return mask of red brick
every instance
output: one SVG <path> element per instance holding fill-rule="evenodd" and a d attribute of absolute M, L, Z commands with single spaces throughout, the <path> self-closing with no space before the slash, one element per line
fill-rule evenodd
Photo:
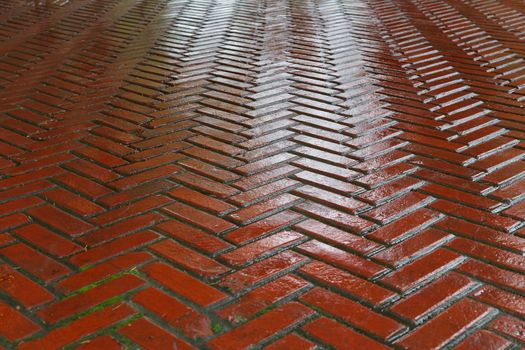
<path fill-rule="evenodd" d="M 29 222 L 29 218 L 25 215 L 23 214 L 17 213 L 0 218 L 0 231 L 5 231 L 5 230 L 14 228 L 21 225 Z"/>
<path fill-rule="evenodd" d="M 471 294 L 471 296 L 484 303 L 491 305 L 508 312 L 513 313 L 521 317 L 525 316 L 525 298 L 522 296 L 505 291 L 506 290 L 499 289 L 489 285 L 486 285 Z"/>
<path fill-rule="evenodd" d="M 361 177 L 355 180 L 356 183 L 369 189 L 372 189 L 383 185 L 388 182 L 410 173 L 416 169 L 414 167 L 405 163 L 401 163 L 389 167 Z"/>
<path fill-rule="evenodd" d="M 224 168 L 229 169 L 235 168 L 243 165 L 243 162 L 231 157 L 222 155 L 218 153 L 212 151 L 197 147 L 192 147 L 187 149 L 182 152 L 190 157 L 198 159 L 212 164 L 216 166 Z"/>
<path fill-rule="evenodd" d="M 28 173 L 6 178 L 0 180 L 0 189 L 8 189 L 22 184 L 26 185 L 43 179 L 55 176 L 59 176 L 65 172 L 64 170 L 58 167 L 53 166 L 51 167 L 45 168 Z"/>
<path fill-rule="evenodd" d="M 406 293 L 429 279 L 434 278 L 440 274 L 461 263 L 464 259 L 462 256 L 450 251 L 441 248 L 405 266 L 382 278 L 381 281 L 387 285 L 402 293 Z"/>
<path fill-rule="evenodd" d="M 185 273 L 162 263 L 153 263 L 142 269 L 148 276 L 178 294 L 202 306 L 208 306 L 218 302 L 226 298 L 226 295 L 213 287 L 209 286 Z"/>
<path fill-rule="evenodd" d="M 418 156 L 411 159 L 412 164 L 435 170 L 435 171 L 462 178 L 468 180 L 472 180 L 481 176 L 484 173 L 481 171 L 472 169 L 465 167 L 452 164 L 444 161 L 423 157 Z"/>
<path fill-rule="evenodd" d="M 212 340 L 207 344 L 213 349 L 246 349 L 254 345 L 263 341 L 277 332 L 292 327 L 305 319 L 314 312 L 299 303 L 291 302 L 268 312 L 258 318 L 243 325 L 231 331 Z"/>
<path fill-rule="evenodd" d="M 307 171 L 303 171 L 296 174 L 295 173 L 295 177 L 302 182 L 311 185 L 315 187 L 320 187 L 325 189 L 329 191 L 337 192 L 344 196 L 349 196 L 362 191 L 362 188 L 346 181 L 335 179 L 331 177 Z"/>
<path fill-rule="evenodd" d="M 284 231 L 272 235 L 223 254 L 220 259 L 231 265 L 239 267 L 248 263 L 253 260 L 270 255 L 272 252 L 297 243 L 304 239 L 304 236 L 294 231 Z"/>
<path fill-rule="evenodd" d="M 276 275 L 282 274 L 299 266 L 302 262 L 306 261 L 307 258 L 297 253 L 290 251 L 284 251 L 274 256 L 256 263 L 248 267 L 231 274 L 225 277 L 221 280 L 220 285 L 228 289 L 234 293 L 241 291 L 254 285 L 260 284 L 263 281 Z"/>
<path fill-rule="evenodd" d="M 220 198 L 226 198 L 239 193 L 239 190 L 228 185 L 223 184 L 192 173 L 179 173 L 174 175 L 171 179 L 175 181 L 179 182 L 188 186 L 196 188 L 211 195 L 214 195 Z"/>
<path fill-rule="evenodd" d="M 441 314 L 401 339 L 395 343 L 407 349 L 437 349 L 443 346 L 454 337 L 464 332 L 478 321 L 488 316 L 492 310 L 488 307 L 480 303 L 466 299 L 462 299 Z"/>
<path fill-rule="evenodd" d="M 70 269 L 22 243 L 17 243 L 4 248 L 0 249 L 0 254 L 8 259 L 28 272 L 46 283 L 64 276 L 70 272 Z"/>
<path fill-rule="evenodd" d="M 40 249 L 50 254 L 61 258 L 78 252 L 83 249 L 78 244 L 73 243 L 59 235 L 50 231 L 42 226 L 35 224 L 31 224 L 17 229 L 14 233 L 25 240 L 36 246 Z"/>
<path fill-rule="evenodd" d="M 524 333 L 525 325 L 525 321 L 509 316 L 504 315 L 494 320 L 490 325 L 491 329 L 495 330 L 499 333 L 513 338 L 519 341 L 523 342 L 525 339 Z"/>
<path fill-rule="evenodd" d="M 0 61 L 0 256 L 6 261 L 0 291 L 14 310 L 39 328 L 13 340 L 1 335 L 0 348 L 20 347 L 19 340 L 34 340 L 34 348 L 212 348 L 211 343 L 227 338 L 225 348 L 406 348 L 404 341 L 416 348 L 520 347 L 524 343 L 522 329 L 524 228 L 523 163 L 525 153 L 523 44 L 518 41 L 522 14 L 513 2 L 410 1 L 320 2 L 312 3 L 271 1 L 229 4 L 159 1 L 140 2 L 111 0 L 30 8 L 21 0 L 1 6 L 0 37 L 5 38 Z M 139 279 L 140 285 L 101 301 L 96 291 L 123 278 Z M 294 304 L 307 317 L 281 326 L 282 310 Z M 46 328 L 38 312 L 60 308 L 62 320 Z M 129 312 L 109 321 L 91 316 L 100 312 L 106 300 L 117 303 L 107 308 L 106 319 L 126 307 Z M 69 309 L 60 307 L 72 299 L 83 301 Z M 276 318 L 258 325 L 273 312 Z M 242 16 L 223 17 L 231 10 Z"/>
<path fill-rule="evenodd" d="M 98 336 L 96 338 L 82 342 L 80 346 L 75 349 L 80 350 L 95 350 L 99 349 L 110 350 L 118 350 L 123 348 L 123 346 L 115 340 L 109 336 Z"/>
<path fill-rule="evenodd" d="M 356 216 L 341 212 L 315 203 L 306 202 L 298 205 L 296 207 L 301 213 L 312 216 L 318 219 L 325 220 L 332 224 L 357 233 L 360 233 L 373 227 L 373 223 L 369 221 Z"/>
<path fill-rule="evenodd" d="M 10 341 L 14 341 L 18 339 L 26 337 L 38 331 L 40 327 L 32 321 L 8 305 L 0 301 L 0 314 L 4 320 L 9 320 L 0 323 L 0 335 L 4 337 Z"/>
<path fill-rule="evenodd" d="M 525 179 L 521 179 L 508 185 L 509 186 L 502 187 L 492 192 L 491 191 L 491 196 L 501 201 L 505 201 L 510 202 L 518 200 L 522 198 L 523 194 L 523 189 L 525 185 Z"/>
<path fill-rule="evenodd" d="M 185 305 L 176 299 L 168 295 L 153 288 L 149 288 L 139 292 L 133 296 L 133 301 L 141 305 L 148 310 L 159 316 L 164 321 L 183 332 L 187 335 L 193 338 L 206 337 L 213 335 L 211 327 L 211 321 L 205 316 L 192 309 L 191 307 Z"/>
<path fill-rule="evenodd" d="M 475 286 L 474 282 L 468 278 L 455 272 L 451 272 L 413 294 L 401 300 L 390 308 L 392 311 L 410 320 L 415 323 L 419 323 L 424 316 L 450 301 L 454 298 L 462 295 Z"/>
<path fill-rule="evenodd" d="M 330 176 L 340 180 L 345 181 L 354 178 L 361 174 L 357 172 L 343 167 L 336 166 L 315 160 L 310 159 L 306 158 L 301 158 L 290 163 L 295 166 L 320 174 Z"/>
<path fill-rule="evenodd" d="M 93 199 L 101 196 L 106 195 L 112 192 L 109 188 L 95 182 L 84 177 L 78 175 L 74 173 L 69 172 L 64 174 L 60 175 L 54 177 L 55 180 L 64 185 L 72 189 Z"/>
<path fill-rule="evenodd" d="M 332 347 L 343 350 L 367 350 L 371 349 L 378 350 L 385 350 L 390 348 L 378 342 L 344 326 L 330 319 L 323 317 L 321 317 L 303 327 L 304 331 L 308 332 L 311 336 Z"/>
<path fill-rule="evenodd" d="M 512 231 L 515 227 L 519 225 L 519 221 L 506 217 L 477 209 L 471 208 L 448 201 L 442 200 L 437 200 L 430 204 L 430 208 L 440 212 L 463 219 L 476 222 L 482 225 L 488 226 L 501 231 Z"/>
<path fill-rule="evenodd" d="M 120 329 L 119 332 L 120 333 L 128 338 L 145 350 L 171 350 L 175 349 L 180 350 L 189 350 L 196 349 L 184 341 L 178 338 L 147 320 L 142 318 Z"/>
<path fill-rule="evenodd" d="M 53 186 L 50 182 L 42 180 L 38 180 L 32 183 L 24 184 L 24 186 L 14 187 L 8 190 L 0 191 L 0 200 L 8 200 L 12 198 L 20 197 L 38 192 Z"/>
<path fill-rule="evenodd" d="M 476 278 L 482 281 L 488 282 L 508 288 L 517 290 L 521 292 L 525 291 L 525 276 L 521 273 L 513 272 L 489 265 L 476 260 L 470 260 L 458 268 L 460 271 Z"/>
<path fill-rule="evenodd" d="M 259 187 L 238 194 L 231 197 L 230 200 L 235 204 L 241 206 L 246 206 L 252 203 L 257 202 L 271 195 L 276 193 L 285 192 L 290 189 L 299 185 L 300 183 L 296 181 L 289 179 L 281 179 Z"/>
<path fill-rule="evenodd" d="M 186 143 L 182 142 L 172 142 L 165 145 L 159 147 L 148 149 L 138 152 L 134 151 L 134 152 L 126 156 L 128 160 L 133 162 L 146 160 L 150 158 L 172 152 L 178 152 L 190 146 Z"/>
<path fill-rule="evenodd" d="M 200 276 L 206 278 L 215 278 L 230 271 L 230 269 L 214 260 L 207 257 L 185 247 L 171 240 L 164 240 L 151 245 L 149 249 L 159 254 L 168 260 L 182 267 L 187 270 L 191 271 Z"/>
<path fill-rule="evenodd" d="M 420 232 L 400 243 L 384 250 L 373 256 L 373 259 L 382 263 L 394 267 L 398 267 L 416 258 L 433 250 L 438 247 L 443 245 L 448 241 L 452 240 L 454 236 L 445 232 L 431 228 L 429 228 Z"/>
<path fill-rule="evenodd" d="M 286 210 L 280 213 L 275 214 L 242 227 L 228 233 L 224 235 L 224 238 L 230 242 L 239 245 L 246 242 L 260 237 L 269 233 L 272 233 L 288 225 L 301 219 L 301 215 L 291 211 Z"/>
<path fill-rule="evenodd" d="M 187 188 L 180 187 L 169 192 L 169 195 L 181 201 L 200 208 L 211 212 L 216 215 L 221 216 L 231 211 L 236 209 L 236 207 L 225 202 L 205 195 Z"/>
<path fill-rule="evenodd" d="M 233 323 L 239 323 L 254 316 L 259 311 L 273 304 L 290 296 L 308 286 L 307 282 L 300 278 L 292 275 L 284 276 L 276 280 L 262 286 L 246 294 L 240 298 L 233 304 L 225 307 L 217 314 Z"/>
<path fill-rule="evenodd" d="M 159 235 L 151 231 L 143 231 L 114 240 L 77 254 L 69 258 L 70 262 L 78 266 L 83 266 L 97 262 L 117 254 L 124 252 L 152 241 L 158 238 Z"/>
<path fill-rule="evenodd" d="M 251 222 L 260 218 L 274 213 L 275 211 L 285 209 L 297 203 L 300 199 L 300 198 L 286 193 L 275 197 L 255 204 L 248 207 L 242 208 L 228 215 L 227 217 L 240 224 L 243 223 Z"/>
<path fill-rule="evenodd" d="M 382 224 L 385 224 L 420 208 L 432 201 L 432 198 L 423 194 L 414 192 L 411 192 L 403 196 L 376 208 L 363 214 L 364 217 L 371 220 L 377 221 Z"/>
<path fill-rule="evenodd" d="M 58 205 L 64 208 L 74 212 L 81 216 L 91 216 L 99 213 L 105 209 L 95 204 L 90 201 L 83 198 L 68 191 L 61 189 L 54 189 L 43 193 L 44 198 L 50 202 Z"/>
<path fill-rule="evenodd" d="M 296 247 L 296 250 L 317 260 L 320 260 L 327 263 L 348 271 L 359 276 L 366 278 L 371 278 L 388 270 L 382 266 L 363 258 L 345 251 L 315 240 L 311 240 Z"/>
<path fill-rule="evenodd" d="M 146 198 L 120 207 L 112 210 L 107 211 L 98 216 L 91 220 L 95 223 L 99 225 L 106 225 L 125 218 L 144 213 L 153 209 L 166 205 L 172 201 L 168 197 L 161 195 L 154 195 Z"/>
<path fill-rule="evenodd" d="M 128 274 L 111 281 L 105 283 L 82 293 L 74 295 L 70 297 L 57 302 L 41 310 L 37 314 L 48 324 L 53 324 L 59 321 L 84 311 L 103 302 L 108 299 L 125 293 L 140 286 L 144 283 L 141 279 L 133 275 Z"/>
<path fill-rule="evenodd" d="M 262 186 L 267 183 L 275 181 L 288 176 L 299 171 L 299 169 L 293 166 L 289 165 L 285 165 L 275 169 L 269 170 L 253 175 L 244 177 L 235 182 L 233 186 L 243 191 L 247 191 L 256 187 Z"/>
<path fill-rule="evenodd" d="M 44 288 L 39 285 L 15 270 L 6 264 L 2 264 L 0 267 L 0 286 L 0 290 L 7 294 L 27 308 L 32 308 L 48 302 L 54 299 L 54 296 Z"/>
<path fill-rule="evenodd" d="M 475 350 L 484 347 L 488 349 L 501 350 L 506 349 L 511 343 L 511 342 L 493 333 L 489 332 L 485 330 L 479 330 L 469 336 L 454 348 L 454 350 Z"/>
<path fill-rule="evenodd" d="M 126 133 L 118 131 L 112 128 L 104 127 L 99 127 L 95 129 L 94 128 L 93 132 L 100 136 L 112 139 L 118 142 L 126 144 L 141 140 L 138 137 L 131 134 Z"/>
<path fill-rule="evenodd" d="M 49 205 L 45 205 L 29 210 L 28 213 L 45 223 L 50 225 L 67 234 L 73 236 L 87 232 L 94 227 L 88 223 L 74 217 L 65 212 L 55 208 Z"/>
<path fill-rule="evenodd" d="M 181 169 L 177 166 L 173 165 L 166 165 L 150 170 L 149 170 L 133 175 L 108 183 L 108 185 L 120 191 L 123 190 L 140 185 L 141 184 L 167 177 L 172 175 Z"/>
<path fill-rule="evenodd" d="M 296 189 L 292 192 L 297 195 L 304 197 L 313 201 L 316 201 L 328 206 L 332 206 L 340 210 L 347 211 L 354 214 L 359 211 L 363 210 L 368 206 L 367 204 L 340 194 L 328 191 L 312 186 L 307 185 Z"/>
<path fill-rule="evenodd" d="M 494 185 L 501 185 L 508 182 L 520 177 L 525 173 L 525 162 L 519 161 L 508 165 L 501 169 L 499 169 L 491 173 L 486 175 L 483 179 L 483 181 L 487 182 Z"/>
<path fill-rule="evenodd" d="M 455 175 L 457 174 L 451 175 L 442 172 L 438 169 L 431 170 L 427 169 L 421 169 L 417 171 L 412 175 L 429 182 L 436 183 L 444 186 L 448 186 L 461 191 L 465 191 L 477 195 L 481 194 L 485 194 L 493 190 L 492 186 L 482 183 L 478 182 L 466 181 L 462 178 Z"/>
<path fill-rule="evenodd" d="M 203 228 L 217 234 L 236 227 L 235 225 L 227 221 L 202 211 L 193 208 L 184 204 L 180 203 L 176 203 L 163 208 L 164 212 L 175 217 L 179 219 L 188 221 L 195 225 Z"/>
<path fill-rule="evenodd" d="M 23 343 L 18 347 L 22 350 L 43 349 L 58 349 L 79 339 L 92 333 L 110 326 L 115 323 L 127 317 L 131 316 L 135 311 L 126 304 L 120 303 L 119 304 L 110 306 L 81 318 L 70 323 L 67 328 L 67 332 L 64 331 L 64 328 L 58 328 L 51 331 L 42 338 L 25 343 Z"/>
<path fill-rule="evenodd" d="M 230 244 L 211 234 L 205 233 L 205 232 L 175 220 L 172 220 L 156 225 L 156 228 L 161 230 L 180 241 L 197 249 L 209 254 L 214 254 L 218 252 L 232 247 Z"/>
<path fill-rule="evenodd" d="M 352 326 L 385 339 L 389 338 L 403 331 L 406 327 L 402 324 L 392 319 L 382 315 L 356 302 L 324 289 L 318 288 L 314 288 L 300 297 L 302 301 L 352 325 Z"/>
<path fill-rule="evenodd" d="M 43 203 L 40 199 L 36 197 L 28 197 L 20 199 L 11 201 L 0 205 L 0 212 L 4 214 L 11 214 L 15 212 L 34 207 Z"/>
<path fill-rule="evenodd" d="M 29 162 L 25 162 L 22 164 L 15 167 L 3 167 L 2 173 L 8 175 L 16 175 L 30 173 L 37 171 L 35 170 L 43 169 L 57 165 L 63 164 L 75 159 L 75 157 L 69 154 L 65 153 L 63 154 L 58 154 L 36 160 L 33 160 Z"/>
<path fill-rule="evenodd" d="M 400 240 L 416 231 L 426 227 L 437 221 L 442 216 L 438 213 L 424 208 L 416 211 L 398 220 L 381 227 L 370 233 L 367 237 L 377 240 L 384 243 L 393 243 Z"/>
<path fill-rule="evenodd" d="M 149 253 L 143 252 L 132 252 L 120 256 L 98 265 L 77 273 L 58 282 L 55 286 L 58 289 L 65 292 L 72 292 L 85 286 L 116 274 L 122 271 L 131 269 L 152 259 L 152 257 Z"/>
<path fill-rule="evenodd" d="M 483 242 L 516 252 L 522 255 L 525 251 L 525 239 L 517 236 L 496 231 L 483 226 L 477 225 L 458 219 L 448 217 L 435 225 L 440 228 L 447 231 L 451 231 L 456 234 L 471 239 Z"/>
<path fill-rule="evenodd" d="M 316 281 L 364 300 L 375 305 L 383 303 L 393 298 L 397 295 L 389 290 L 336 268 L 320 262 L 311 262 L 300 269 L 299 271 L 308 277 L 313 279 Z"/>
<path fill-rule="evenodd" d="M 68 169 L 81 174 L 86 177 L 91 178 L 97 181 L 104 183 L 116 180 L 119 176 L 114 172 L 90 162 L 82 160 L 77 160 L 68 163 L 67 166 Z"/>
<path fill-rule="evenodd" d="M 6 233 L 0 233 L 0 246 L 3 246 L 16 241 L 14 237 L 10 234 Z"/>
<path fill-rule="evenodd" d="M 161 215 L 154 213 L 148 213 L 121 221 L 113 225 L 93 231 L 80 237 L 78 241 L 87 246 L 93 246 L 107 241 L 151 226 L 163 219 Z"/>
<path fill-rule="evenodd" d="M 352 234 L 331 226 L 325 224 L 319 221 L 309 219 L 295 225 L 294 228 L 298 231 L 302 232 L 319 240 L 335 246 L 364 254 L 368 254 L 381 248 L 381 245 L 360 236 Z"/>
<path fill-rule="evenodd" d="M 285 350 L 289 349 L 300 350 L 313 350 L 316 346 L 315 344 L 308 340 L 302 337 L 292 333 L 292 334 L 287 335 L 273 343 L 265 348 L 267 350 Z"/>
<path fill-rule="evenodd" d="M 160 193 L 173 187 L 173 185 L 170 181 L 166 180 L 159 180 L 161 181 L 156 181 L 142 185 L 137 186 L 120 192 L 111 194 L 99 199 L 100 203 L 109 207 L 110 208 L 129 202 Z"/>
<path fill-rule="evenodd" d="M 421 191 L 428 193 L 436 197 L 441 197 L 453 201 L 465 204 L 473 207 L 491 211 L 499 207 L 502 203 L 480 196 L 474 195 L 461 191 L 434 184 L 430 184 L 422 187 Z"/>
<path fill-rule="evenodd" d="M 508 209 L 503 212 L 506 215 L 508 215 L 519 220 L 525 220 L 525 200 L 514 205 Z"/>
<path fill-rule="evenodd" d="M 358 195 L 357 198 L 365 202 L 373 205 L 377 205 L 382 203 L 386 201 L 395 196 L 402 194 L 420 186 L 423 182 L 413 178 L 405 177 L 400 179 L 382 186 Z"/>
<path fill-rule="evenodd" d="M 491 262 L 492 264 L 523 273 L 525 273 L 525 258 L 524 256 L 509 252 L 484 244 L 467 239 L 458 238 L 446 245 L 449 246 L 448 247 L 464 255 L 469 256 Z"/>
<path fill-rule="evenodd" d="M 188 173 L 184 174 L 184 181 L 180 179 L 181 183 L 185 181 L 189 182 L 193 182 L 196 186 L 204 181 L 208 185 L 202 184 L 209 189 L 209 185 L 216 181 L 223 183 L 234 181 L 240 178 L 238 174 L 200 161 L 196 159 L 187 158 L 180 161 L 178 164 L 179 165 L 197 174 L 204 176 L 205 177 L 198 176 L 199 182 L 193 181 L 186 176 L 192 173 Z M 228 186 L 217 183 L 218 186 L 227 192 L 232 189 L 234 193 L 239 191 Z M 182 179 L 178 174 L 173 178 Z M 222 197 L 221 195 L 217 194 L 217 196 Z"/>

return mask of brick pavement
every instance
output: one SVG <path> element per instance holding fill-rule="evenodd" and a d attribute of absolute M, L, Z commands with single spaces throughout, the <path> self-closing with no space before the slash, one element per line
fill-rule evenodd
<path fill-rule="evenodd" d="M 489 349 L 521 349 L 525 344 L 525 141 L 525 3 L 515 0 L 316 0 L 60 0 L 46 1 L 2 0 L 0 12 L 0 349 L 197 349 L 220 350 L 257 349 Z"/>

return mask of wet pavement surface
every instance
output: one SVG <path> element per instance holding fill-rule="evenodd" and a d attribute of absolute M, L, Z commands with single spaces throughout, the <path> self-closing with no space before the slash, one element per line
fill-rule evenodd
<path fill-rule="evenodd" d="M 490 349 L 521 349 L 525 344 L 525 107 L 525 3 L 512 0 L 313 1 L 111 0 L 4 1 L 0 3 L 0 349 L 262 349 Z"/>

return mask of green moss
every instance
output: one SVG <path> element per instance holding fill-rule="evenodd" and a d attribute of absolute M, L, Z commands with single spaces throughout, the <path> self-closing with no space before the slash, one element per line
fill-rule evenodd
<path fill-rule="evenodd" d="M 255 315 L 255 317 L 258 317 L 263 315 L 276 308 L 276 305 L 274 304 L 272 304 L 258 311 Z"/>
<path fill-rule="evenodd" d="M 63 297 L 63 299 L 66 299 L 76 295 L 84 293 L 100 285 L 110 281 L 118 278 L 126 274 L 132 274 L 144 278 L 146 275 L 141 272 L 135 267 L 134 267 L 129 270 L 122 271 L 113 275 L 109 276 L 80 288 L 77 290 Z"/>
<path fill-rule="evenodd" d="M 222 333 L 224 329 L 224 327 L 221 323 L 217 322 L 213 322 L 212 325 L 212 331 L 216 334 Z"/>
<path fill-rule="evenodd" d="M 129 274 L 131 274 L 142 278 L 146 278 L 147 276 L 146 274 L 138 270 L 137 267 L 133 267 L 133 268 L 126 272 Z"/>
<path fill-rule="evenodd" d="M 94 266 L 96 265 L 92 264 L 89 264 L 84 266 L 83 266 L 79 268 L 79 272 L 80 270 L 81 272 L 89 269 L 93 267 Z"/>

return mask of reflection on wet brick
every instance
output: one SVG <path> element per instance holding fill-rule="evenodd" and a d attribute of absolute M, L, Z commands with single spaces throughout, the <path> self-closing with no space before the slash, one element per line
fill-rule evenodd
<path fill-rule="evenodd" d="M 357 349 L 444 349 L 513 350 L 525 347 L 525 121 L 524 4 L 507 0 L 353 0 L 275 0 L 25 1 L 7 0 L 0 3 L 0 349 Z"/>

